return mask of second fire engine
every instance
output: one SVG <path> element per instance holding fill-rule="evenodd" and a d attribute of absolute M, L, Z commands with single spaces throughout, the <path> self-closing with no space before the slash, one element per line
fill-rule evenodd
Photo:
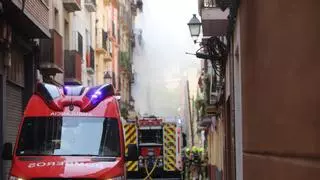
<path fill-rule="evenodd" d="M 124 122 L 125 144 L 126 150 L 127 152 L 127 145 L 132 144 L 136 144 L 139 152 L 139 161 L 130 161 L 126 163 L 127 171 L 128 178 L 150 178 L 148 177 L 157 178 L 179 178 L 180 180 L 182 169 L 182 160 L 181 156 L 182 142 L 182 131 L 181 124 L 177 120 L 169 121 L 164 118 L 153 116 L 139 118 L 133 121 Z"/>

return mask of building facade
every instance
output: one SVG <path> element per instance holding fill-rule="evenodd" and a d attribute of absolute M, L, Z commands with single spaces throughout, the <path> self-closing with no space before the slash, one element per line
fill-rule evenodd
<path fill-rule="evenodd" d="M 110 1 L 97 1 L 97 11 L 95 16 L 96 22 L 95 32 L 96 38 L 96 47 L 95 51 L 96 65 L 96 78 L 97 84 L 110 83 L 112 83 L 113 68 L 112 67 L 112 55 L 113 57 L 112 48 L 112 43 L 110 38 L 109 25 L 110 27 L 109 20 L 111 17 L 109 11 Z"/>
<path fill-rule="evenodd" d="M 59 86 L 71 84 L 89 86 L 106 83 L 113 83 L 117 91 L 124 95 L 124 99 L 128 102 L 131 89 L 128 80 L 131 76 L 121 76 L 119 62 L 121 51 L 127 53 L 130 61 L 130 35 L 132 22 L 131 11 L 131 1 L 123 1 L 124 10 L 123 15 L 119 17 L 119 0 L 113 0 L 35 0 L 31 1 L 25 0 L 0 0 L 0 104 L 0 144 L 7 142 L 15 143 L 18 129 L 25 105 L 35 90 L 36 82 L 44 82 L 54 84 Z M 2 160 L 0 166 L 0 179 L 7 179 L 11 162 Z"/>
<path fill-rule="evenodd" d="M 316 18 L 320 15 L 316 7 L 320 6 L 318 2 L 310 0 L 301 3 L 297 1 L 253 1 L 245 0 L 237 1 L 217 0 L 199 1 L 199 6 L 204 36 L 218 37 L 221 32 L 225 34 L 228 57 L 225 63 L 223 99 L 221 106 L 223 110 L 215 116 L 217 121 L 210 121 L 207 139 L 209 155 L 210 179 L 240 180 L 269 179 L 319 179 L 320 175 L 318 169 L 320 162 L 317 160 L 320 152 L 316 140 L 320 133 L 314 128 L 318 126 L 316 119 L 319 115 L 317 109 L 319 84 L 317 79 L 319 63 L 314 53 L 319 49 L 316 39 L 319 39 L 318 31 L 320 26 Z M 227 21 L 222 24 L 221 17 L 222 12 L 227 12 Z M 218 161 L 217 157 L 224 158 Z M 208 45 L 207 49 L 213 46 Z"/>
<path fill-rule="evenodd" d="M 0 113 L 1 117 L 0 124 L 0 144 L 7 142 L 15 143 L 17 133 L 23 110 L 29 98 L 34 91 L 36 82 L 36 69 L 38 68 L 39 60 L 39 49 L 36 42 L 32 39 L 42 38 L 47 39 L 51 37 L 51 34 L 49 28 L 49 5 L 48 1 L 27 1 L 9 0 L 5 1 L 1 0 L 0 3 L 0 77 Z M 1 160 L 0 166 L 0 179 L 7 179 L 9 170 L 11 163 L 10 161 Z"/>
<path fill-rule="evenodd" d="M 132 50 L 130 41 L 132 30 L 132 23 L 131 2 L 128 0 L 122 0 L 120 1 L 119 2 L 119 39 L 120 47 L 119 49 L 120 53 L 119 60 L 118 65 L 119 63 L 119 86 L 120 90 L 121 98 L 122 111 L 127 111 L 132 110 L 132 108 L 130 102 L 134 101 L 131 95 L 131 91 L 132 61 Z"/>
<path fill-rule="evenodd" d="M 95 58 L 94 53 L 95 43 L 95 37 L 93 34 L 95 25 L 93 18 L 93 14 L 96 10 L 96 5 L 95 1 L 88 0 L 82 1 L 48 1 L 49 6 L 49 24 L 50 32 L 52 36 L 51 39 L 39 39 L 40 53 L 40 72 L 41 76 L 39 78 L 41 81 L 58 85 L 69 84 L 81 84 L 86 86 L 89 85 L 91 86 L 95 84 Z"/>

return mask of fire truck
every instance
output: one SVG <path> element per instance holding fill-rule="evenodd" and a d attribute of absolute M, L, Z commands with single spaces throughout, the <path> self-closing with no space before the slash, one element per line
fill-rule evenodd
<path fill-rule="evenodd" d="M 177 120 L 168 121 L 164 118 L 153 116 L 149 116 L 145 117 L 139 118 L 135 120 L 124 122 L 125 144 L 125 151 L 127 152 L 129 144 L 136 144 L 138 149 L 138 155 L 139 157 L 137 161 L 128 161 L 126 164 L 128 178 L 142 178 L 146 179 L 151 178 L 163 178 L 167 179 L 172 178 L 177 179 L 181 179 L 183 167 L 181 155 L 182 143 L 182 131 L 181 124 Z"/>
<path fill-rule="evenodd" d="M 3 152 L 2 156 L 4 160 L 12 160 L 12 165 L 8 179 L 13 180 L 81 179 L 104 180 L 122 180 L 126 179 L 126 161 L 134 161 L 138 160 L 138 155 L 137 146 L 132 144 L 127 144 L 125 149 L 122 123 L 120 119 L 120 115 L 118 99 L 115 95 L 113 85 L 107 84 L 93 87 L 73 86 L 58 87 L 50 84 L 38 83 L 36 92 L 30 99 L 26 107 L 19 129 L 17 140 L 13 150 L 13 144 L 7 142 L 3 147 Z"/>

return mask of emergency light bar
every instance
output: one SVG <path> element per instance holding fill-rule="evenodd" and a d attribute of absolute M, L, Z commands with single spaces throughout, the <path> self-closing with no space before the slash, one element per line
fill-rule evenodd
<path fill-rule="evenodd" d="M 90 99 L 89 100 L 88 105 L 84 106 L 83 111 L 87 111 L 90 110 L 96 106 L 103 100 L 108 97 L 113 96 L 114 96 L 114 89 L 112 85 L 110 84 L 104 84 L 106 85 L 97 86 L 90 88 L 86 94 L 85 94 L 84 98 Z"/>
<path fill-rule="evenodd" d="M 38 83 L 37 88 L 35 94 L 39 95 L 46 103 L 50 108 L 58 111 L 62 111 L 64 106 L 71 105 L 75 105 L 81 107 L 81 111 L 88 111 L 92 109 L 98 105 L 102 101 L 106 98 L 114 95 L 114 87 L 110 84 L 106 84 L 89 88 L 86 88 L 82 86 L 64 86 L 63 88 L 59 88 L 59 87 L 51 84 L 43 83 Z M 86 91 L 85 95 L 82 94 Z M 70 97 L 72 96 L 78 96 L 76 97 Z"/>

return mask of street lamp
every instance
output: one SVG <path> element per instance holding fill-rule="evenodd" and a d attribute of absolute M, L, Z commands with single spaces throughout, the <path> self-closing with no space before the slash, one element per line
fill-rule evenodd
<path fill-rule="evenodd" d="M 134 106 L 134 102 L 135 102 L 132 96 L 131 96 L 129 100 L 129 104 L 132 109 Z"/>
<path fill-rule="evenodd" d="M 190 33 L 192 38 L 194 41 L 195 44 L 196 42 L 196 41 L 200 34 L 200 31 L 202 23 L 200 21 L 196 16 L 196 14 L 193 14 L 193 16 L 187 25 L 189 26 Z"/>
<path fill-rule="evenodd" d="M 103 76 L 105 83 L 110 83 L 111 85 L 112 81 L 112 78 L 109 72 L 107 71 L 104 72 L 104 78 Z"/>

